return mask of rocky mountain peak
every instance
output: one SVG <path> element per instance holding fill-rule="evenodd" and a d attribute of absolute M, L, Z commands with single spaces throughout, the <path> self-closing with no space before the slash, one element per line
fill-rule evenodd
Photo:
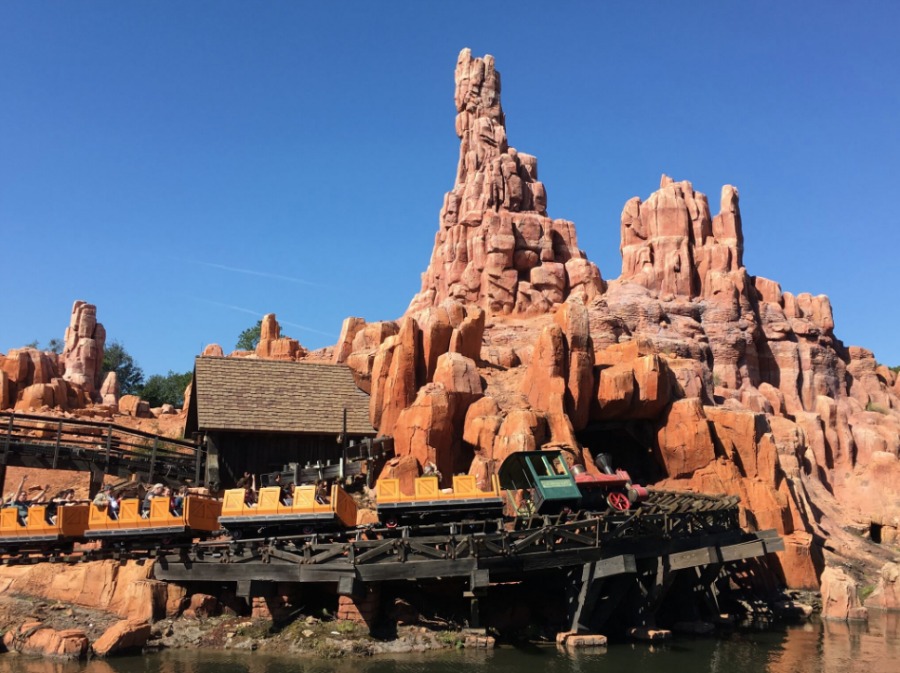
<path fill-rule="evenodd" d="M 423 276 L 421 291 L 413 298 L 407 313 L 414 315 L 450 300 L 479 307 L 491 314 L 544 313 L 574 294 L 589 300 L 603 292 L 604 284 L 598 269 L 578 247 L 574 223 L 548 217 L 546 189 L 538 179 L 537 159 L 508 145 L 504 114 L 500 99 L 500 73 L 495 69 L 493 57 L 473 58 L 469 48 L 459 54 L 455 72 L 456 132 L 460 139 L 460 156 L 454 189 L 445 195 L 431 261 Z"/>

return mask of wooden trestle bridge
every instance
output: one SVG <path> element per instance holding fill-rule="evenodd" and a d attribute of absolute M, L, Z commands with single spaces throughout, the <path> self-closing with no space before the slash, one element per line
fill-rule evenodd
<path fill-rule="evenodd" d="M 491 583 L 514 582 L 536 573 L 566 573 L 567 608 L 572 630 L 600 629 L 628 590 L 637 587 L 640 596 L 637 619 L 649 623 L 677 578 L 685 577 L 694 591 L 715 602 L 715 583 L 726 566 L 785 549 L 775 530 L 745 534 L 738 524 L 738 498 L 652 491 L 650 501 L 632 512 L 610 511 L 576 520 L 559 521 L 547 517 L 519 523 L 514 529 L 500 525 L 477 531 L 453 523 L 430 531 L 427 527 L 384 529 L 372 528 L 350 531 L 345 539 L 319 535 L 269 539 L 205 542 L 171 555 L 161 551 L 154 569 L 155 578 L 178 582 L 234 582 L 239 596 L 267 596 L 278 583 L 303 583 L 333 584 L 338 594 L 359 597 L 378 583 L 455 578 L 465 586 L 464 595 L 471 600 L 471 623 L 478 625 L 478 599 L 487 595 Z"/>
<path fill-rule="evenodd" d="M 206 451 L 200 442 L 164 437 L 108 422 L 8 412 L 0 412 L 0 486 L 4 485 L 6 469 L 10 465 L 38 469 L 59 469 L 91 472 L 93 481 L 99 482 L 104 475 L 112 475 L 124 479 L 136 475 L 147 482 L 200 483 L 204 474 L 206 458 Z"/>

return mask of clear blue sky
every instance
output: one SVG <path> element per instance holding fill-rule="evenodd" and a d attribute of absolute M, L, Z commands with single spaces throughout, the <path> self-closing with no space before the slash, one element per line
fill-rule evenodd
<path fill-rule="evenodd" d="M 778 280 L 787 291 L 830 295 L 841 340 L 873 349 L 881 362 L 900 365 L 900 315 L 894 300 L 900 279 L 900 45 L 900 3 L 549 2 L 17 2 L 0 2 L 0 241 L 2 280 L 0 351 L 62 336 L 74 299 L 95 303 L 110 338 L 122 342 L 148 374 L 188 370 L 204 345 L 216 342 L 231 350 L 239 333 L 267 312 L 276 312 L 285 332 L 312 349 L 335 342 L 344 316 L 393 320 L 405 310 L 429 261 L 443 194 L 452 187 L 459 147 L 454 131 L 453 69 L 460 48 L 495 55 L 502 76 L 509 140 L 518 149 L 538 156 L 552 216 L 575 220 L 581 245 L 609 279 L 620 275 L 619 218 L 625 200 L 654 192 L 663 171 L 709 195 L 715 212 L 723 183 L 739 186 L 749 273 Z"/>

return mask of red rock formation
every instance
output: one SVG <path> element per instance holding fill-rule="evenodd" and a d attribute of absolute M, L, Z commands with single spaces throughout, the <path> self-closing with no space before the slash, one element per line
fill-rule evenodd
<path fill-rule="evenodd" d="M 167 614 L 167 610 L 178 605 L 183 594 L 183 589 L 149 578 L 152 573 L 153 563 L 140 564 L 130 561 L 121 566 L 118 561 L 108 560 L 73 565 L 51 564 L 40 564 L 29 566 L 0 566 L 0 593 L 23 594 L 105 610 L 127 619 L 140 620 L 152 620 L 161 618 Z"/>
<path fill-rule="evenodd" d="M 118 622 L 109 627 L 91 646 L 95 656 L 104 657 L 114 654 L 142 648 L 147 642 L 151 633 L 151 625 L 145 621 L 125 619 Z"/>
<path fill-rule="evenodd" d="M 21 625 L 17 630 L 7 632 L 3 638 L 3 644 L 7 649 L 29 655 L 36 655 L 59 660 L 78 660 L 86 657 L 90 646 L 89 640 L 84 632 L 78 629 L 57 630 L 43 625 L 39 622 L 29 622 Z"/>
<path fill-rule="evenodd" d="M 106 335 L 105 329 L 96 319 L 96 306 L 79 300 L 74 303 L 69 327 L 65 330 L 65 347 L 62 355 L 65 371 L 63 377 L 68 381 L 77 385 L 93 397 L 102 384 L 102 366 Z"/>
<path fill-rule="evenodd" d="M 114 407 L 117 407 L 120 394 L 120 387 L 118 381 L 116 372 L 109 372 L 104 380 L 99 392 L 103 404 Z"/>
<path fill-rule="evenodd" d="M 208 357 L 224 357 L 224 352 L 222 348 L 219 344 L 209 344 L 202 350 L 201 356 Z"/>
<path fill-rule="evenodd" d="M 843 621 L 850 619 L 866 619 L 866 608 L 860 606 L 859 601 L 857 584 L 840 569 L 831 567 L 825 569 L 821 576 L 822 606 L 822 618 Z"/>
<path fill-rule="evenodd" d="M 280 326 L 277 321 L 275 314 L 266 314 L 262 320 L 260 338 L 255 350 L 256 355 L 262 359 L 281 360 L 298 360 L 307 355 L 306 349 L 302 347 L 297 340 L 287 337 L 280 337 Z"/>
<path fill-rule="evenodd" d="M 335 347 L 333 358 L 333 362 L 337 364 L 345 362 L 353 350 L 353 342 L 356 335 L 365 327 L 366 323 L 362 318 L 354 317 L 348 317 L 344 321 L 339 339 Z"/>
<path fill-rule="evenodd" d="M 865 607 L 895 611 L 900 610 L 900 565 L 888 562 L 884 565 L 879 574 L 878 583 L 872 593 L 865 601 Z"/>
<path fill-rule="evenodd" d="M 408 312 L 417 313 L 429 307 L 437 307 L 449 298 L 496 313 L 543 312 L 574 294 L 590 300 L 604 290 L 599 271 L 578 248 L 573 223 L 547 217 L 547 197 L 543 184 L 538 181 L 536 158 L 509 148 L 500 98 L 500 74 L 495 70 L 493 57 L 473 58 L 468 48 L 460 53 L 456 68 L 456 131 L 461 141 L 459 161 L 454 189 L 446 194 L 440 216 L 440 227 L 429 267 L 423 276 L 421 292 L 413 299 Z"/>

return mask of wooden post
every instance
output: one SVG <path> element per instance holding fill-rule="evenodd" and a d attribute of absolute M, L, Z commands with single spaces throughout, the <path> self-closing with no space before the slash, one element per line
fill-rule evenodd
<path fill-rule="evenodd" d="M 213 436 L 207 434 L 205 437 L 205 442 L 207 450 L 205 483 L 210 487 L 214 484 L 220 484 L 219 451 Z"/>
<path fill-rule="evenodd" d="M 195 440 L 195 463 L 194 486 L 199 486 L 201 482 L 202 458 L 202 443 Z"/>
<path fill-rule="evenodd" d="M 105 452 L 105 456 L 107 468 L 108 469 L 110 462 L 110 458 L 112 439 L 112 424 L 109 424 L 108 429 L 106 441 Z"/>
<path fill-rule="evenodd" d="M 62 427 L 62 423 L 61 419 L 58 423 L 54 452 L 52 463 L 52 468 L 57 470 L 60 448 L 61 437 Z"/>
<path fill-rule="evenodd" d="M 154 437 L 153 446 L 151 452 L 151 456 L 148 479 L 148 483 L 152 483 L 153 481 L 155 466 L 156 459 L 158 447 L 158 438 Z"/>
<path fill-rule="evenodd" d="M 96 463 L 91 463 L 89 490 L 89 498 L 93 499 L 101 489 L 103 485 L 104 473 Z"/>
<path fill-rule="evenodd" d="M 14 414 L 10 413 L 9 420 L 4 445 L 4 449 L 2 455 L 0 455 L 0 499 L 5 491 L 5 482 L 9 450 L 10 450 L 11 439 L 14 423 Z"/>

